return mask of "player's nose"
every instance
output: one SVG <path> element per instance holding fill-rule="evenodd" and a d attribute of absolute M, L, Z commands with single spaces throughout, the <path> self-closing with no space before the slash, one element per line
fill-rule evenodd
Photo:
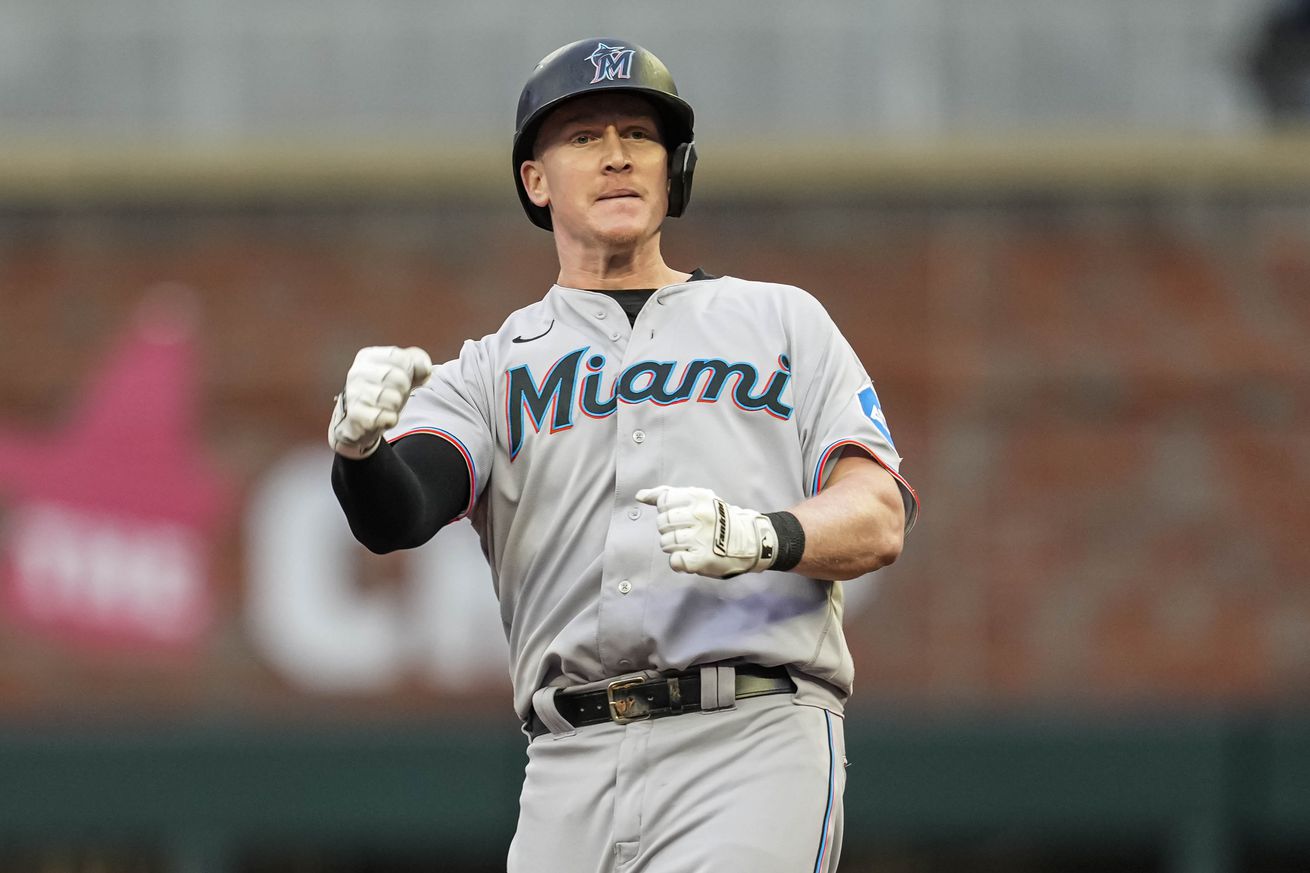
<path fill-rule="evenodd" d="M 605 131 L 603 136 L 605 167 L 606 171 L 612 171 L 616 172 L 630 169 L 632 165 L 625 143 L 616 126 L 610 125 Z"/>

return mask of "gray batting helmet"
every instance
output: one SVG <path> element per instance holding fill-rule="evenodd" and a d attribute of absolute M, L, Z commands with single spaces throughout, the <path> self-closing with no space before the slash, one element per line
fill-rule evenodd
<path fill-rule="evenodd" d="M 519 173 L 523 162 L 531 158 L 536 134 L 546 114 L 570 98 L 599 91 L 629 91 L 648 97 L 659 112 L 670 158 L 668 216 L 679 217 L 688 204 L 696 158 L 693 130 L 694 115 L 691 107 L 680 97 L 668 69 L 654 54 L 632 42 L 613 38 L 590 38 L 571 43 L 552 52 L 539 62 L 522 91 L 518 105 L 512 152 L 515 183 L 521 201 L 530 220 L 540 228 L 553 230 L 549 208 L 536 206 L 528 197 Z"/>

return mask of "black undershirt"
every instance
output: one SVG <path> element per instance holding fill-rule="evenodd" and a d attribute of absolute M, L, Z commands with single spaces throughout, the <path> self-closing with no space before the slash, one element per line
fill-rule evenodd
<path fill-rule="evenodd" d="M 615 300 L 625 312 L 629 320 L 631 326 L 635 326 L 635 319 L 650 297 L 658 289 L 650 288 L 646 289 L 618 290 L 584 289 L 596 293 L 604 294 Z M 687 281 L 691 282 L 718 278 L 707 273 L 703 269 L 698 267 L 692 273 Z"/>
<path fill-rule="evenodd" d="M 449 441 L 431 434 L 420 433 L 407 436 L 390 445 L 384 440 L 370 457 L 353 461 L 334 454 L 331 484 L 355 537 L 370 550 L 379 554 L 422 545 L 465 510 L 470 500 L 470 471 L 462 453 Z M 599 292 L 615 298 L 633 325 L 638 313 L 657 288 Z M 687 281 L 716 279 L 698 267 Z"/>
<path fill-rule="evenodd" d="M 597 293 L 604 294 L 615 300 L 624 311 L 627 316 L 631 326 L 635 326 L 635 319 L 650 297 L 658 289 L 648 289 L 612 291 L 593 289 L 584 289 Z"/>

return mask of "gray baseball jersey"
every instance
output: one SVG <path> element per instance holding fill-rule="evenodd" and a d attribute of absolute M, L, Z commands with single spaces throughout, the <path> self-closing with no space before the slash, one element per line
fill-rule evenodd
<path fill-rule="evenodd" d="M 905 502 L 907 531 L 914 521 L 918 498 L 899 474 L 900 460 L 869 376 L 820 303 L 800 288 L 725 277 L 668 286 L 654 293 L 631 326 L 619 304 L 604 294 L 554 286 L 543 299 L 512 314 L 496 334 L 465 343 L 458 358 L 436 368 L 430 381 L 413 395 L 387 439 L 428 432 L 449 440 L 467 459 L 472 486 L 469 510 L 490 563 L 509 645 L 516 712 L 527 719 L 534 691 L 545 685 L 572 686 L 640 670 L 676 670 L 724 660 L 788 667 L 798 680 L 797 702 L 812 702 L 839 713 L 853 681 L 853 664 L 843 633 L 841 584 L 768 570 L 724 581 L 672 572 L 660 547 L 653 508 L 634 501 L 637 490 L 662 484 L 710 488 L 726 501 L 763 512 L 787 509 L 819 491 L 844 447 L 862 447 L 898 478 Z"/>

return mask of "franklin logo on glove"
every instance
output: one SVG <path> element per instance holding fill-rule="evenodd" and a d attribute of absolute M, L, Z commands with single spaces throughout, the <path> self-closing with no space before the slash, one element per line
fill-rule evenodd
<path fill-rule="evenodd" d="M 658 509 L 656 521 L 662 550 L 669 555 L 669 567 L 675 571 L 726 579 L 748 572 L 759 572 L 774 567 L 777 551 L 778 536 L 771 518 L 759 512 L 728 504 L 707 488 L 659 486 L 638 491 L 634 498 L 639 502 L 654 506 Z M 794 563 L 780 569 L 791 569 Z"/>

